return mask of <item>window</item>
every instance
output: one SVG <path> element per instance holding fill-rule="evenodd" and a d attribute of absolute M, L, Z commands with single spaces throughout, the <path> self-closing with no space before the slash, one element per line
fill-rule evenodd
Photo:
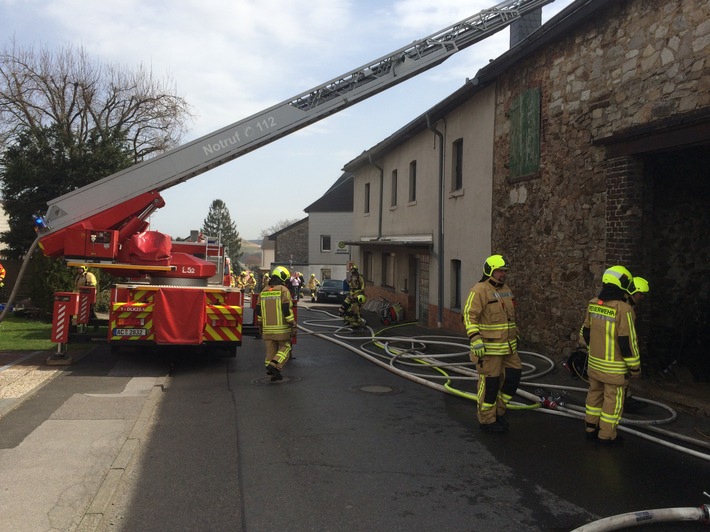
<path fill-rule="evenodd" d="M 415 202 L 416 200 L 416 160 L 411 162 L 410 161 L 409 172 L 409 202 Z"/>
<path fill-rule="evenodd" d="M 373 271 L 373 257 L 371 252 L 364 252 L 363 257 L 363 262 L 361 270 L 360 270 L 363 276 L 366 280 L 372 281 L 373 279 L 372 275 Z"/>
<path fill-rule="evenodd" d="M 453 163 L 452 174 L 452 183 L 451 191 L 457 191 L 463 189 L 463 139 L 457 139 L 453 144 L 452 149 L 453 147 L 452 159 Z"/>
<path fill-rule="evenodd" d="M 330 252 L 331 250 L 331 236 L 329 235 L 321 235 L 320 240 L 320 244 L 321 242 L 320 248 L 321 252 Z"/>
<path fill-rule="evenodd" d="M 388 253 L 382 253 L 382 285 L 388 287 L 394 287 L 395 282 L 394 277 L 394 254 Z"/>
<path fill-rule="evenodd" d="M 390 206 L 397 206 L 397 187 L 398 175 L 396 169 L 392 171 L 391 182 L 391 201 Z"/>
<path fill-rule="evenodd" d="M 461 275 L 462 268 L 460 260 L 451 260 L 451 282 L 450 286 L 451 290 L 450 294 L 451 298 L 451 308 L 457 309 L 461 309 L 461 282 L 462 284 Z"/>
<path fill-rule="evenodd" d="M 364 198 L 364 213 L 367 214 L 370 212 L 370 183 L 366 183 L 365 185 Z"/>
<path fill-rule="evenodd" d="M 510 120 L 510 159 L 509 163 L 511 180 L 531 176 L 539 172 L 540 162 L 540 88 L 533 88 L 525 91 L 513 101 L 509 112 Z"/>

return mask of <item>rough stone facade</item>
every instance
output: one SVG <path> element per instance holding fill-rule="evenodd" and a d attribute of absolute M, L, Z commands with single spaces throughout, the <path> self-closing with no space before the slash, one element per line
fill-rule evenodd
<path fill-rule="evenodd" d="M 308 217 L 280 231 L 275 234 L 275 263 L 287 265 L 308 265 L 308 232 L 309 228 Z"/>
<path fill-rule="evenodd" d="M 562 38 L 516 63 L 497 79 L 496 135 L 494 159 L 493 228 L 493 251 L 503 253 L 513 265 L 509 280 L 519 304 L 519 322 L 524 340 L 548 354 L 560 356 L 575 348 L 586 301 L 598 292 L 603 268 L 621 262 L 638 275 L 655 270 L 657 287 L 669 272 L 658 272 L 658 266 L 644 249 L 650 249 L 656 236 L 646 234 L 652 195 L 663 195 L 663 190 L 654 190 L 647 168 L 648 158 L 637 156 L 610 157 L 600 140 L 630 129 L 710 109 L 710 4 L 705 0 L 637 0 L 613 2 Z M 511 181 L 509 168 L 511 127 L 509 116 L 512 103 L 522 91 L 539 87 L 541 94 L 540 170 L 535 174 Z M 708 214 L 702 214 L 694 227 L 708 228 Z M 682 201 L 667 215 L 667 219 L 679 218 Z M 677 232 L 667 227 L 666 240 L 677 238 Z M 700 274 L 704 268 L 701 261 L 691 265 Z M 689 248 L 706 255 L 695 243 Z M 703 234 L 700 229 L 691 229 L 692 234 Z"/>

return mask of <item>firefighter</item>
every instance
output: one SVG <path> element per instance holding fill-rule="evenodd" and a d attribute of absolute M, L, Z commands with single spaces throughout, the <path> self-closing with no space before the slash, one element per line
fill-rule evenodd
<path fill-rule="evenodd" d="M 74 291 L 78 293 L 80 286 L 91 286 L 96 287 L 98 283 L 94 274 L 90 272 L 86 266 L 81 266 L 77 268 L 77 274 L 75 278 L 74 287 Z"/>
<path fill-rule="evenodd" d="M 79 266 L 77 269 L 77 273 L 74 284 L 74 292 L 80 292 L 80 287 L 85 286 L 97 287 L 97 280 L 94 274 L 90 272 L 86 266 Z M 90 305 L 90 318 L 94 319 L 97 318 L 95 311 L 95 302 Z"/>
<path fill-rule="evenodd" d="M 262 277 L 261 290 L 262 288 L 262 290 L 266 288 L 269 282 L 270 278 L 270 276 L 268 272 L 265 272 Z"/>
<path fill-rule="evenodd" d="M 256 284 L 256 280 L 253 273 L 249 271 L 249 273 L 246 280 L 246 293 L 248 294 L 252 294 L 255 292 Z"/>
<path fill-rule="evenodd" d="M 515 319 L 515 301 L 511 290 L 505 282 L 510 264 L 500 255 L 492 255 L 486 259 L 483 265 L 483 277 L 471 289 L 466 301 L 463 313 L 465 328 L 470 341 L 470 359 L 476 365 L 478 374 L 477 401 L 477 416 L 481 430 L 498 433 L 506 432 L 509 424 L 504 418 L 508 403 L 517 390 L 521 377 L 522 367 L 517 345 L 517 329 Z"/>
<path fill-rule="evenodd" d="M 645 278 L 638 277 L 633 277 L 629 287 L 627 301 L 633 308 L 640 303 L 646 294 L 651 290 L 648 282 Z"/>
<path fill-rule="evenodd" d="M 308 283 L 308 287 L 310 291 L 311 299 L 312 302 L 315 302 L 317 298 L 317 293 L 320 283 L 313 272 L 310 276 Z"/>
<path fill-rule="evenodd" d="M 256 309 L 262 337 L 266 347 L 266 355 L 265 359 L 266 373 L 271 376 L 271 381 L 277 381 L 283 378 L 281 372 L 291 353 L 292 347 L 291 340 L 293 329 L 297 326 L 292 309 L 291 294 L 284 284 L 290 277 L 289 271 L 284 266 L 278 266 L 273 271 L 270 277 L 268 285 L 261 291 Z"/>
<path fill-rule="evenodd" d="M 627 301 L 633 308 L 634 316 L 634 321 L 636 324 L 636 317 L 637 307 L 650 290 L 649 282 L 644 278 L 638 276 L 634 276 L 629 287 Z M 626 398 L 624 402 L 624 408 L 627 413 L 635 413 L 647 407 L 648 403 L 637 400 L 633 397 L 629 388 L 627 386 L 626 393 Z M 641 352 L 641 343 L 639 340 L 639 352 Z"/>
<path fill-rule="evenodd" d="M 364 277 L 360 274 L 356 265 L 352 265 L 347 279 L 347 283 L 349 292 L 344 301 L 339 309 L 338 314 L 344 317 L 346 324 L 364 324 L 359 311 L 360 305 L 365 302 L 365 282 Z M 362 303 L 357 302 L 359 294 L 363 296 Z M 352 309 L 353 304 L 357 304 L 356 309 Z"/>
<path fill-rule="evenodd" d="M 344 314 L 344 322 L 348 325 L 355 329 L 366 326 L 366 321 L 362 318 L 360 310 L 362 306 L 366 301 L 366 297 L 364 293 L 360 293 L 352 299 L 351 303 L 348 307 Z"/>
<path fill-rule="evenodd" d="M 246 271 L 241 271 L 236 281 L 236 287 L 239 291 L 244 292 L 246 287 Z"/>
<path fill-rule="evenodd" d="M 617 265 L 611 267 L 604 272 L 602 279 L 602 289 L 598 296 L 588 303 L 582 330 L 583 338 L 589 347 L 588 370 L 589 387 L 585 406 L 585 429 L 587 438 L 606 444 L 614 443 L 620 439 L 617 433 L 617 426 L 621 419 L 629 378 L 639 378 L 641 374 L 639 349 L 635 329 L 633 308 L 627 301 L 633 278 L 630 272 L 623 266 Z"/>
<path fill-rule="evenodd" d="M 0 288 L 3 288 L 4 286 L 4 279 L 6 275 L 6 271 L 2 264 L 0 262 Z"/>

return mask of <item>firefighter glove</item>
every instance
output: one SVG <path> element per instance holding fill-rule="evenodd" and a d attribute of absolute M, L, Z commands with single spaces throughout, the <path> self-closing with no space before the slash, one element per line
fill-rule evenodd
<path fill-rule="evenodd" d="M 641 368 L 640 367 L 630 368 L 630 376 L 632 379 L 636 379 L 640 378 L 641 374 Z"/>
<path fill-rule="evenodd" d="M 470 348 L 472 353 L 479 358 L 483 357 L 485 354 L 485 350 L 483 341 L 479 334 L 475 336 L 470 339 Z"/>

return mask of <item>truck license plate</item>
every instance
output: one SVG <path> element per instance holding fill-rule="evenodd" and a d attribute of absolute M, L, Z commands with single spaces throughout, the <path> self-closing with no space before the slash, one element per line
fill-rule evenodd
<path fill-rule="evenodd" d="M 146 336 L 148 333 L 147 329 L 143 328 L 115 328 L 113 331 L 113 336 Z"/>

